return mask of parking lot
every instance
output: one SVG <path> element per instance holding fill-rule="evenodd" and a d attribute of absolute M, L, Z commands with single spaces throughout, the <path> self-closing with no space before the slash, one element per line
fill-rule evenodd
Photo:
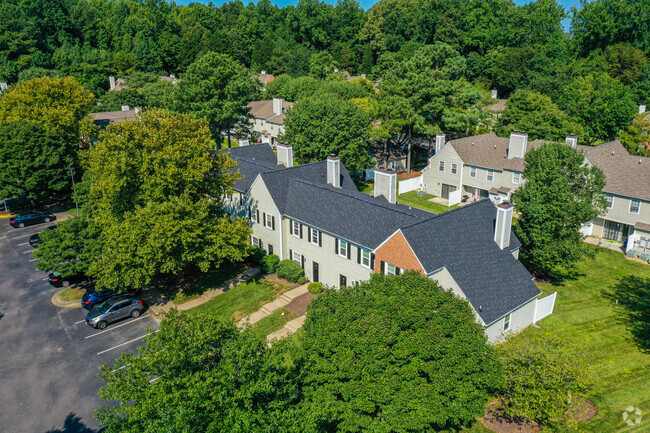
<path fill-rule="evenodd" d="M 148 334 L 147 328 L 157 329 L 157 323 L 146 310 L 139 318 L 130 318 L 110 325 L 104 330 L 93 329 L 84 323 L 86 311 L 80 307 L 62 308 L 54 306 L 51 301 L 52 296 L 61 289 L 52 287 L 47 280 L 47 273 L 35 269 L 34 249 L 29 244 L 29 237 L 53 224 L 43 224 L 17 229 L 10 227 L 6 218 L 0 219 L 0 431 L 21 433 L 72 432 L 94 432 L 98 426 L 92 412 L 106 403 L 96 395 L 103 382 L 97 375 L 102 364 L 111 365 L 122 352 L 135 352 Z"/>

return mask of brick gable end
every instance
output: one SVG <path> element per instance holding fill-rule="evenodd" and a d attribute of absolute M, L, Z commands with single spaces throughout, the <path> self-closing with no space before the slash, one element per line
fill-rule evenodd
<path fill-rule="evenodd" d="M 375 272 L 381 273 L 381 266 L 382 262 L 390 263 L 402 269 L 418 271 L 424 275 L 424 270 L 418 260 L 402 233 L 399 231 L 392 236 L 380 247 L 375 251 Z"/>

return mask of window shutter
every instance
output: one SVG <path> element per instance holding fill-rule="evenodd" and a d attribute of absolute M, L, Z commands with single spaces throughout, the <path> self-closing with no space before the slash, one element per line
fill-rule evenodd
<path fill-rule="evenodd" d="M 289 255 L 289 260 L 293 260 L 293 253 L 291 249 L 290 248 Z"/>
<path fill-rule="evenodd" d="M 350 259 L 351 257 L 351 247 L 350 243 L 345 244 L 347 245 L 347 259 Z"/>
<path fill-rule="evenodd" d="M 305 268 L 305 259 L 304 255 L 302 256 L 301 257 L 301 266 L 304 271 Z"/>
<path fill-rule="evenodd" d="M 395 275 L 399 275 L 401 270 L 399 267 L 396 267 L 395 273 L 397 274 Z"/>
<path fill-rule="evenodd" d="M 385 275 L 385 263 L 384 261 L 380 261 L 380 273 L 383 275 Z"/>
<path fill-rule="evenodd" d="M 300 224 L 300 237 L 302 240 L 303 236 L 303 226 L 304 225 Z"/>
<path fill-rule="evenodd" d="M 360 264 L 361 262 L 361 248 L 357 247 L 357 263 Z"/>
<path fill-rule="evenodd" d="M 318 234 L 318 241 L 319 247 L 322 247 L 322 232 L 319 231 Z"/>
<path fill-rule="evenodd" d="M 248 209 L 247 215 L 248 213 L 248 219 L 250 220 L 252 218 L 251 209 Z"/>
<path fill-rule="evenodd" d="M 259 210 L 257 209 L 255 210 L 256 214 L 256 220 L 255 222 L 259 223 Z"/>
<path fill-rule="evenodd" d="M 274 216 L 272 216 L 271 221 L 272 230 L 275 230 L 275 220 Z"/>
<path fill-rule="evenodd" d="M 263 248 L 263 244 L 264 245 L 262 240 L 260 238 L 259 243 L 259 248 Z"/>
<path fill-rule="evenodd" d="M 338 238 L 335 238 L 335 253 L 338 254 L 339 252 L 339 242 Z"/>
<path fill-rule="evenodd" d="M 264 211 L 262 214 L 262 219 L 263 219 L 262 223 L 266 228 L 266 214 Z"/>
<path fill-rule="evenodd" d="M 373 271 L 375 267 L 375 257 L 374 253 L 371 253 L 370 262 L 370 267 Z"/>
<path fill-rule="evenodd" d="M 293 221 L 290 221 L 290 234 L 293 235 L 294 235 L 294 226 Z"/>

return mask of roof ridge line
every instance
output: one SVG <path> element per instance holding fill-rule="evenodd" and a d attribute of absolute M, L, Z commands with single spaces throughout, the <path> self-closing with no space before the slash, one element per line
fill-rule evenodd
<path fill-rule="evenodd" d="M 483 200 L 475 201 L 467 205 L 458 207 L 442 213 L 437 214 L 433 213 L 433 217 L 425 220 L 416 222 L 407 226 L 401 227 L 401 229 L 411 228 L 416 225 L 431 221 L 431 220 L 440 218 L 441 217 L 446 216 L 460 210 L 469 208 L 489 200 L 484 198 Z"/>

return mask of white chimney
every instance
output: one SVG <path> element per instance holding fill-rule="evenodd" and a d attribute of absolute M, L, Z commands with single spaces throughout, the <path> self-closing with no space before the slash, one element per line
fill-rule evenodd
<path fill-rule="evenodd" d="M 242 147 L 249 146 L 249 140 L 247 139 L 245 140 L 239 140 L 239 146 Z"/>
<path fill-rule="evenodd" d="M 374 174 L 374 197 L 383 196 L 389 203 L 394 204 L 396 203 L 397 179 L 395 170 L 375 169 Z"/>
<path fill-rule="evenodd" d="M 264 70 L 262 70 L 261 73 L 261 75 L 266 75 L 266 71 Z"/>
<path fill-rule="evenodd" d="M 646 112 L 646 105 L 644 104 L 640 105 L 639 106 L 639 114 L 641 114 Z"/>
<path fill-rule="evenodd" d="M 2 92 L 8 89 L 8 83 L 6 82 L 0 82 L 0 92 Z"/>
<path fill-rule="evenodd" d="M 443 133 L 438 133 L 440 134 L 436 134 L 436 144 L 435 148 L 436 154 L 444 147 L 445 143 L 445 134 Z"/>
<path fill-rule="evenodd" d="M 492 89 L 494 90 L 491 90 L 491 98 L 494 99 L 498 99 L 498 91 L 496 89 Z"/>
<path fill-rule="evenodd" d="M 116 85 L 115 81 L 115 77 L 113 76 L 109 76 L 109 90 L 112 91 L 114 90 Z"/>
<path fill-rule="evenodd" d="M 338 73 L 338 68 L 334 68 L 334 73 Z"/>
<path fill-rule="evenodd" d="M 293 155 L 292 146 L 288 144 L 284 143 L 279 143 L 276 147 L 278 163 L 283 165 L 288 168 L 293 166 Z M 328 173 L 329 175 L 329 170 Z"/>
<path fill-rule="evenodd" d="M 512 132 L 510 135 L 509 145 L 507 159 L 520 158 L 524 158 L 526 153 L 528 136 L 527 133 Z"/>
<path fill-rule="evenodd" d="M 335 187 L 339 188 L 341 187 L 340 172 L 341 174 L 340 165 L 340 158 L 333 155 L 327 158 L 327 183 Z"/>
<path fill-rule="evenodd" d="M 141 107 L 134 107 L 135 113 L 138 114 L 141 112 Z"/>
<path fill-rule="evenodd" d="M 575 149 L 577 148 L 577 137 L 572 135 L 570 135 L 566 137 L 566 144 L 570 146 Z"/>
<path fill-rule="evenodd" d="M 279 98 L 274 98 L 273 101 L 273 111 L 275 115 L 280 115 L 282 114 L 283 110 L 282 111 L 283 100 Z"/>
<path fill-rule="evenodd" d="M 129 111 L 130 109 L 129 105 L 122 105 L 121 108 L 122 111 Z"/>
<path fill-rule="evenodd" d="M 176 78 L 175 74 L 170 74 L 170 78 L 175 79 Z"/>
<path fill-rule="evenodd" d="M 497 212 L 494 235 L 494 240 L 498 245 L 500 249 L 508 248 L 510 244 L 510 240 L 514 205 L 508 202 L 503 202 L 497 206 Z"/>

